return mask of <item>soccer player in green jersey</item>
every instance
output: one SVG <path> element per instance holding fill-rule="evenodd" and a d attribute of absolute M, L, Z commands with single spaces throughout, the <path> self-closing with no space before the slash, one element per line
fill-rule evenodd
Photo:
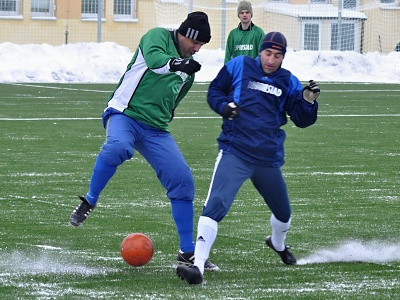
<path fill-rule="evenodd" d="M 189 265 L 194 263 L 194 244 L 193 240 L 194 224 L 194 210 L 193 203 L 195 190 L 192 173 L 169 130 L 169 124 L 174 115 L 174 111 L 192 86 L 196 72 L 200 71 L 201 65 L 191 57 L 212 38 L 208 17 L 204 12 L 192 12 L 176 31 L 162 28 L 153 28 L 142 37 L 130 63 L 111 96 L 102 116 L 103 124 L 106 131 L 106 137 L 95 163 L 87 194 L 80 197 L 81 202 L 70 216 L 70 225 L 80 226 L 96 206 L 100 195 L 121 164 L 134 156 L 134 151 L 138 151 L 147 161 L 154 170 L 171 203 L 172 215 L 176 225 L 180 246 L 177 259 L 179 263 Z M 207 260 L 205 266 L 206 270 L 215 270 L 219 268 Z M 131 180 L 135 180 L 134 173 Z"/>
<path fill-rule="evenodd" d="M 238 27 L 230 31 L 227 41 L 226 46 L 224 63 L 228 62 L 232 58 L 240 55 L 244 55 L 249 56 L 254 58 L 258 56 L 258 51 L 261 45 L 263 39 L 265 35 L 263 29 L 257 26 L 252 22 L 253 12 L 251 3 L 247 1 L 241 1 L 238 6 L 237 11 L 238 16 L 240 20 Z"/>

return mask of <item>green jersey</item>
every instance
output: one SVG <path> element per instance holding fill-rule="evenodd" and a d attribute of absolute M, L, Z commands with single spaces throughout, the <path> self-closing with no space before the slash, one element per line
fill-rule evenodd
<path fill-rule="evenodd" d="M 111 96 L 108 102 L 108 108 L 113 108 L 127 115 L 144 123 L 168 132 L 168 126 L 173 116 L 173 112 L 180 102 L 188 92 L 194 81 L 194 75 L 190 76 L 182 72 L 171 72 L 169 66 L 170 59 L 181 57 L 179 50 L 176 33 L 162 28 L 155 28 L 148 31 L 141 39 L 132 59 Z"/>
<path fill-rule="evenodd" d="M 225 56 L 224 63 L 226 63 L 232 58 L 240 55 L 244 55 L 249 56 L 254 58 L 258 56 L 260 47 L 262 42 L 265 35 L 263 29 L 251 23 L 251 24 L 247 31 L 242 29 L 241 24 L 236 28 L 230 31 L 227 41 L 226 46 Z"/>

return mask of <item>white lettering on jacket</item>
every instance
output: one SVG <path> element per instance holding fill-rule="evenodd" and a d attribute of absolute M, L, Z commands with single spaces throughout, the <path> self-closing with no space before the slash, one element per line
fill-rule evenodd
<path fill-rule="evenodd" d="M 235 45 L 235 51 L 251 50 L 253 49 L 253 45 L 249 44 L 245 44 L 243 45 Z"/>
<path fill-rule="evenodd" d="M 274 86 L 267 84 L 258 82 L 250 81 L 247 88 L 257 90 L 270 94 L 274 95 L 278 97 L 282 95 L 282 90 Z"/>

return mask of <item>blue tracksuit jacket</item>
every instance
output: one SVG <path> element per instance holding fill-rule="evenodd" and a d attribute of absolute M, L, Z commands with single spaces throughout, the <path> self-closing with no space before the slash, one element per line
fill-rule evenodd
<path fill-rule="evenodd" d="M 213 110 L 219 114 L 227 103 L 234 101 L 240 108 L 240 113 L 233 121 L 223 118 L 222 131 L 218 139 L 220 150 L 226 150 L 251 163 L 271 167 L 281 167 L 284 163 L 284 142 L 287 134 L 280 127 L 287 124 L 287 114 L 295 125 L 302 128 L 315 124 L 317 117 L 318 103 L 310 104 L 303 99 L 302 93 L 303 87 L 298 79 L 289 71 L 280 67 L 275 73 L 267 75 L 263 72 L 259 57 L 255 58 L 244 56 L 238 56 L 227 63 L 220 71 L 216 77 L 210 84 L 207 99 L 208 103 Z"/>

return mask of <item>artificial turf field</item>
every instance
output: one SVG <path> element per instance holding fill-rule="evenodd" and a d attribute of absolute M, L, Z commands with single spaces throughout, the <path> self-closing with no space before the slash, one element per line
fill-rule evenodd
<path fill-rule="evenodd" d="M 292 226 L 287 239 L 298 259 L 299 265 L 285 266 L 276 254 L 264 244 L 264 237 L 270 233 L 269 211 L 251 184 L 246 181 L 229 213 L 219 226 L 219 234 L 209 258 L 221 268 L 222 272 L 206 273 L 204 286 L 190 286 L 175 275 L 175 264 L 178 242 L 168 200 L 153 171 L 139 154 L 121 166 L 104 191 L 96 209 L 81 227 L 75 228 L 69 225 L 69 216 L 79 201 L 77 197 L 86 193 L 93 165 L 104 135 L 100 117 L 114 85 L 86 84 L 0 84 L 0 215 L 0 299 L 282 299 L 400 299 L 400 195 L 400 84 L 364 84 L 322 83 L 318 122 L 307 129 L 295 128 L 291 121 L 283 128 L 287 131 L 285 175 L 293 211 Z M 179 107 L 170 129 L 193 171 L 196 185 L 195 218 L 196 225 L 208 188 L 217 152 L 216 139 L 220 130 L 220 118 L 206 104 L 207 84 L 196 84 Z M 151 237 L 155 246 L 155 255 L 148 265 L 138 268 L 127 265 L 119 255 L 119 246 L 124 237 L 131 232 L 142 232 Z"/>

